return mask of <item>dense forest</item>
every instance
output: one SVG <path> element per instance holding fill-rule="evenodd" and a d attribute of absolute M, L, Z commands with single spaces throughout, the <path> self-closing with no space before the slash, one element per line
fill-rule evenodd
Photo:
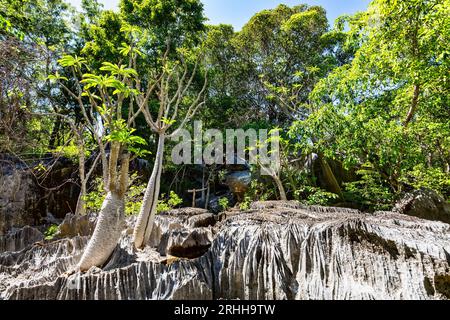
<path fill-rule="evenodd" d="M 259 12 L 238 32 L 229 25 L 208 25 L 200 0 L 121 0 L 119 11 L 107 11 L 95 0 L 83 0 L 80 13 L 63 0 L 0 0 L 0 153 L 14 156 L 29 165 L 39 183 L 45 183 L 53 161 L 64 158 L 77 167 L 77 176 L 70 181 L 57 181 L 61 185 L 68 183 L 77 184 L 80 192 L 75 210 L 77 214 L 101 210 L 100 220 L 81 263 L 83 269 L 102 264 L 114 249 L 121 230 L 115 223 L 120 212 L 138 216 L 134 234 L 134 245 L 141 248 L 149 239 L 155 214 L 173 207 L 192 204 L 192 189 L 201 190 L 203 201 L 207 185 L 209 195 L 218 195 L 222 210 L 234 205 L 244 210 L 252 201 L 289 199 L 312 205 L 351 207 L 365 211 L 390 210 L 406 192 L 427 188 L 450 200 L 450 0 L 373 0 L 367 11 L 329 21 L 323 7 L 302 4 L 292 7 L 284 5 Z M 174 142 L 169 139 L 183 128 L 193 130 L 193 120 L 202 120 L 204 127 L 222 130 L 237 128 L 278 130 L 281 149 L 281 169 L 279 174 L 261 175 L 257 165 L 250 165 L 251 180 L 244 193 L 230 198 L 220 197 L 226 191 L 224 178 L 231 169 L 227 166 L 175 165 L 170 158 Z"/>

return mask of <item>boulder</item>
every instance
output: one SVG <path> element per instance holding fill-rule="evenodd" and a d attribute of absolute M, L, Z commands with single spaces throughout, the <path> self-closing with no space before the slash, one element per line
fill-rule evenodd
<path fill-rule="evenodd" d="M 425 189 L 421 189 L 407 194 L 395 205 L 394 211 L 403 214 L 417 217 L 429 220 L 437 221 L 441 221 L 446 223 L 450 223 L 450 204 L 441 196 L 434 191 Z"/>
<path fill-rule="evenodd" d="M 67 214 L 63 221 L 59 226 L 58 234 L 57 232 L 56 237 L 59 238 L 71 238 L 77 236 L 91 236 L 95 228 L 97 216 L 96 214 L 81 215 Z"/>
<path fill-rule="evenodd" d="M 162 256 L 170 256 L 180 258 L 184 258 L 193 259 L 199 257 L 205 254 L 211 246 L 212 240 L 212 233 L 210 229 L 206 228 L 196 228 L 191 230 L 187 229 L 180 229 L 165 233 L 162 238 L 158 250 Z"/>
<path fill-rule="evenodd" d="M 232 172 L 227 175 L 225 179 L 225 184 L 229 187 L 231 192 L 234 194 L 238 201 L 242 201 L 251 183 L 252 175 L 251 177 L 251 172 L 247 170 L 248 171 L 238 171 Z"/>

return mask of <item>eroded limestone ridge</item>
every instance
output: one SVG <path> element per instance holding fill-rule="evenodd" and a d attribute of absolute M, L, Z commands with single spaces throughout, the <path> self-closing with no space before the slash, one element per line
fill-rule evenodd
<path fill-rule="evenodd" d="M 84 274 L 66 274 L 78 263 L 89 236 L 71 236 L 69 231 L 66 238 L 49 242 L 41 241 L 38 233 L 28 229 L 9 238 L 3 237 L 0 242 L 2 251 L 0 255 L 0 299 L 251 299 L 450 299 L 450 225 L 391 212 L 379 212 L 369 215 L 350 209 L 315 207 L 305 207 L 296 202 L 264 202 L 253 204 L 247 212 L 233 211 L 217 216 L 199 209 L 179 209 L 158 216 L 149 244 L 144 251 L 135 251 L 131 242 L 134 220 L 129 220 L 118 247 L 103 269 L 92 269 Z M 70 218 L 71 223 L 83 223 L 78 219 Z"/>

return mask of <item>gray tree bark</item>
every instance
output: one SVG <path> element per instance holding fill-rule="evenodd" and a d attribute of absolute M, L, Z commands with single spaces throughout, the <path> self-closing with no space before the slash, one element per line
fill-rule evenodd
<path fill-rule="evenodd" d="M 109 192 L 104 201 L 98 220 L 96 227 L 92 236 L 78 266 L 80 271 L 87 271 L 94 266 L 102 266 L 108 259 L 115 248 L 120 238 L 123 227 L 124 215 L 124 197 L 114 192 Z"/>
<path fill-rule="evenodd" d="M 272 177 L 276 184 L 280 195 L 280 200 L 285 201 L 287 201 L 287 198 L 285 190 L 282 182 L 280 178 L 276 175 L 272 176 Z"/>
<path fill-rule="evenodd" d="M 148 184 L 136 225 L 134 230 L 133 241 L 136 248 L 143 248 L 147 243 L 151 234 L 156 213 L 160 188 L 160 180 L 162 171 L 165 140 L 165 134 L 161 133 L 159 136 L 158 147 L 153 171 Z"/>
<path fill-rule="evenodd" d="M 108 193 L 103 203 L 94 232 L 80 261 L 78 268 L 81 271 L 86 271 L 95 266 L 100 267 L 106 262 L 114 250 L 120 238 L 124 226 L 125 214 L 125 194 L 128 187 L 128 179 L 130 154 L 122 154 L 120 175 L 118 175 L 117 169 L 119 152 L 118 145 L 113 143 L 109 166 L 109 178 L 110 184 Z"/>

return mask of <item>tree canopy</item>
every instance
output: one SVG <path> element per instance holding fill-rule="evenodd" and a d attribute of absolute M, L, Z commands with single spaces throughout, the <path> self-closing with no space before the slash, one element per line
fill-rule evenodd
<path fill-rule="evenodd" d="M 172 121 L 158 116 L 168 103 L 160 96 L 179 97 L 175 128 L 186 118 L 202 120 L 205 126 L 222 130 L 229 128 L 247 128 L 279 130 L 282 149 L 282 168 L 279 178 L 287 197 L 307 203 L 333 205 L 346 204 L 366 210 L 389 209 L 407 191 L 423 188 L 431 189 L 450 199 L 450 81 L 448 72 L 450 68 L 450 0 L 372 1 L 367 11 L 339 17 L 335 22 L 328 21 L 325 8 L 303 4 L 291 7 L 284 5 L 255 14 L 239 32 L 229 25 L 208 25 L 200 0 L 121 0 L 118 11 L 105 10 L 97 0 L 83 0 L 81 12 L 77 11 L 63 0 L 0 0 L 0 152 L 21 155 L 70 154 L 83 141 L 83 155 L 94 158 L 102 147 L 109 153 L 111 139 L 120 140 L 120 151 L 154 164 L 158 148 L 158 121 Z M 175 165 L 160 158 L 162 189 L 166 195 L 173 191 L 180 194 L 197 183 L 195 179 L 179 178 L 193 173 L 196 169 Z M 277 198 L 276 186 L 272 180 L 255 174 L 246 198 L 252 200 Z M 182 96 L 178 93 L 182 75 L 181 69 L 192 76 Z M 194 117 L 189 110 L 200 94 L 202 99 Z M 138 145 L 122 141 L 124 137 L 146 142 Z M 75 157 L 74 161 L 80 165 L 87 159 Z M 145 102 L 147 111 L 137 108 Z M 145 91 L 156 83 L 155 90 Z M 162 148 L 172 147 L 168 141 Z M 162 84 L 158 76 L 167 81 Z M 153 123 L 149 118 L 160 119 Z"/>

